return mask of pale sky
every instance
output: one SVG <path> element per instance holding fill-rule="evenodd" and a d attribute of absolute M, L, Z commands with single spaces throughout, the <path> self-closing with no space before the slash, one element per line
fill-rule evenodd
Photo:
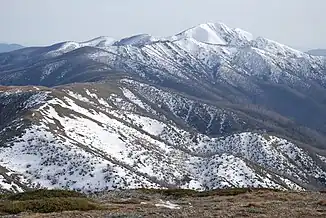
<path fill-rule="evenodd" d="M 83 41 L 100 36 L 110 36 L 114 38 L 119 38 L 141 33 L 147 33 L 156 36 L 169 36 L 201 23 L 212 22 L 222 22 L 231 27 L 237 27 L 253 33 L 255 37 L 261 36 L 299 48 L 326 48 L 326 0 L 29 0 L 28 0 L 0 0 L 0 42 L 15 43 L 26 45 L 45 45 L 68 40 Z"/>

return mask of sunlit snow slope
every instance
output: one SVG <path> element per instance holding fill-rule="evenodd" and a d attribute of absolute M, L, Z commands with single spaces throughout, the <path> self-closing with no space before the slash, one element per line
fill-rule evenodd
<path fill-rule="evenodd" d="M 177 187 L 199 189 L 199 190 L 229 187 L 264 187 L 286 189 L 301 189 L 310 188 L 311 181 L 322 181 L 325 177 L 325 170 L 318 164 L 326 159 L 322 157 L 317 157 L 294 144 L 284 139 L 263 133 L 244 132 L 231 134 L 226 137 L 213 138 L 190 129 L 184 129 L 181 124 L 187 125 L 187 120 L 191 118 L 190 112 L 185 119 L 177 115 L 187 101 L 191 100 L 177 94 L 162 90 L 146 84 L 124 78 L 115 84 L 84 84 L 64 86 L 53 89 L 46 89 L 41 87 L 11 88 L 1 92 L 0 96 L 3 108 L 14 108 L 18 118 L 7 121 L 7 126 L 0 132 L 3 145 L 0 149 L 0 164 L 3 168 L 1 186 L 3 190 L 19 191 L 31 187 L 66 188 L 87 191 L 96 191 L 119 188 L 160 187 Z M 197 102 L 192 109 L 222 117 L 222 119 L 212 119 L 210 125 L 219 125 L 221 129 L 226 128 L 228 122 L 232 119 L 242 122 L 236 113 L 229 117 L 227 113 L 214 106 Z M 148 90 L 143 94 L 136 88 L 140 86 Z M 157 105 L 155 99 L 160 98 L 161 105 Z M 16 135 L 6 139 L 9 134 Z M 165 115 L 169 110 L 169 118 Z"/>

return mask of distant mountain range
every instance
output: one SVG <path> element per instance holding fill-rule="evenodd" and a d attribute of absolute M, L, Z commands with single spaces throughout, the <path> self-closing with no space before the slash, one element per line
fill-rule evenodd
<path fill-rule="evenodd" d="M 9 52 L 23 48 L 24 48 L 24 46 L 17 44 L 10 44 L 0 43 L 0 53 L 7 52 Z"/>
<path fill-rule="evenodd" d="M 312 49 L 314 50 L 309 50 L 307 53 L 311 55 L 318 56 L 326 56 L 326 49 Z"/>
<path fill-rule="evenodd" d="M 85 42 L 65 42 L 45 47 L 33 47 L 0 54 L 0 103 L 0 190 L 15 192 L 40 187 L 73 189 L 91 192 L 112 189 L 125 189 L 145 187 L 164 188 L 185 188 L 202 190 L 229 187 L 258 187 L 300 190 L 325 189 L 326 182 L 326 58 L 312 56 L 271 40 L 260 37 L 254 38 L 249 32 L 236 28 L 231 28 L 221 23 L 207 23 L 193 27 L 175 35 L 166 37 L 156 37 L 144 34 L 117 40 L 107 37 L 101 37 Z"/>

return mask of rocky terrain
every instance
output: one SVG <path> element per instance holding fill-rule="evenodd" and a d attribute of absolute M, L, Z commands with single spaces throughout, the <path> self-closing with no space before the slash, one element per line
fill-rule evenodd
<path fill-rule="evenodd" d="M 0 54 L 0 122 L 0 188 L 2 192 L 19 192 L 42 187 L 71 189 L 87 192 L 93 192 L 116 189 L 153 188 L 180 188 L 202 190 L 236 187 L 260 187 L 287 190 L 318 190 L 326 187 L 325 119 L 326 115 L 325 94 L 326 58 L 314 57 L 265 38 L 255 38 L 245 31 L 228 27 L 223 24 L 208 23 L 197 26 L 175 35 L 164 38 L 140 35 L 118 40 L 102 37 L 86 42 L 66 42 L 46 47 L 36 47 Z"/>

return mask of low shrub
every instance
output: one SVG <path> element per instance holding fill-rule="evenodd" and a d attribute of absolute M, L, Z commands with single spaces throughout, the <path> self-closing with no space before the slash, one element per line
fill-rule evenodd
<path fill-rule="evenodd" d="M 148 194 L 159 194 L 165 196 L 177 198 L 190 197 L 198 197 L 219 196 L 233 196 L 245 193 L 252 191 L 252 189 L 246 188 L 231 188 L 227 189 L 218 189 L 207 191 L 198 191 L 186 189 L 140 189 L 140 191 L 141 191 Z"/>
<path fill-rule="evenodd" d="M 263 213 L 263 211 L 259 209 L 255 208 L 248 208 L 247 211 L 248 213 L 261 214 Z"/>
<path fill-rule="evenodd" d="M 30 191 L 14 194 L 10 195 L 5 198 L 8 200 L 14 201 L 14 200 L 18 201 L 33 200 L 37 200 L 43 198 L 52 198 L 59 197 L 63 198 L 70 197 L 84 198 L 87 196 L 83 194 L 75 191 L 65 190 L 51 190 L 42 189 L 38 190 Z"/>
<path fill-rule="evenodd" d="M 187 197 L 191 196 L 195 196 L 198 192 L 193 190 L 185 189 L 141 189 L 139 190 L 147 194 L 159 194 L 165 196 L 177 198 Z"/>
<path fill-rule="evenodd" d="M 97 203 L 90 201 L 86 198 L 61 198 L 56 197 L 54 198 L 45 198 L 37 200 L 12 201 L 6 201 L 0 202 L 0 212 L 12 214 L 17 214 L 23 212 L 48 213 L 55 212 L 68 211 L 77 210 L 81 211 L 96 210 L 103 209 Z"/>
<path fill-rule="evenodd" d="M 209 191 L 199 192 L 197 196 L 201 197 L 212 196 L 233 196 L 246 193 L 252 191 L 251 189 L 245 188 L 231 188 L 227 189 L 218 189 Z"/>
<path fill-rule="evenodd" d="M 89 199 L 83 194 L 78 192 L 65 190 L 46 190 L 42 189 L 42 190 L 29 191 L 21 193 L 8 195 L 2 195 L 0 199 L 0 213 L 15 214 L 23 212 L 48 213 L 52 212 L 56 212 L 76 210 L 83 211 L 92 210 L 96 210 L 105 209 L 96 202 Z"/>
<path fill-rule="evenodd" d="M 234 196 L 242 194 L 249 192 L 260 191 L 264 191 L 279 192 L 279 190 L 270 189 L 264 188 L 229 188 L 225 189 L 217 189 L 205 191 L 198 191 L 186 189 L 138 189 L 144 193 L 149 194 L 159 194 L 164 196 L 176 198 L 191 197 L 198 197 L 219 196 Z"/>

